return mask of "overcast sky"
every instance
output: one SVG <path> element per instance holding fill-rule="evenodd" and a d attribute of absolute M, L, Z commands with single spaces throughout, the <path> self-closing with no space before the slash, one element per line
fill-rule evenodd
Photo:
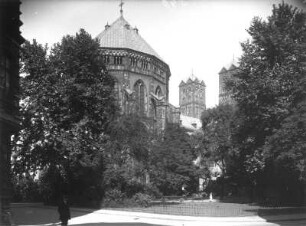
<path fill-rule="evenodd" d="M 258 16 L 264 19 L 271 14 L 273 4 L 281 3 L 281 0 L 154 0 L 124 0 L 123 11 L 124 18 L 134 27 L 135 26 L 139 29 L 139 33 L 164 60 L 170 67 L 171 73 L 169 89 L 169 101 L 178 107 L 179 101 L 179 94 L 178 85 L 182 80 L 186 81 L 193 71 L 194 76 L 204 81 L 206 85 L 206 101 L 207 107 L 212 107 L 218 104 L 218 73 L 222 67 L 230 64 L 233 58 L 237 59 L 242 55 L 240 43 L 246 41 L 249 37 L 246 30 L 250 25 L 252 18 Z M 51 46 L 55 43 L 60 41 L 63 36 L 69 34 L 75 34 L 82 27 L 94 37 L 104 30 L 104 25 L 113 23 L 120 15 L 119 0 L 21 0 L 21 19 L 23 23 L 21 28 L 22 34 L 27 40 L 36 39 L 39 43 Z M 286 0 L 284 1 L 305 9 L 306 4 L 301 3 L 305 0 Z"/>

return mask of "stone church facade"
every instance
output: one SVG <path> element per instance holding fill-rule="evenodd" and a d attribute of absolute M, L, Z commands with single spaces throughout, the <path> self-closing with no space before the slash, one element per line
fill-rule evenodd
<path fill-rule="evenodd" d="M 103 55 L 103 59 L 109 73 L 115 80 L 115 94 L 121 109 L 122 114 L 136 113 L 144 118 L 156 129 L 164 129 L 167 122 L 179 122 L 179 112 L 176 108 L 168 103 L 169 93 L 169 79 L 171 75 L 170 68 L 146 41 L 141 37 L 137 28 L 132 26 L 126 21 L 121 12 L 121 16 L 110 25 L 106 25 L 104 30 L 97 37 L 99 41 Z"/>

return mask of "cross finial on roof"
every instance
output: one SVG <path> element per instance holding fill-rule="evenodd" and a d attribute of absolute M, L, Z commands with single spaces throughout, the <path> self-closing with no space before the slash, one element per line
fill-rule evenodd
<path fill-rule="evenodd" d="M 125 3 L 121 0 L 120 5 L 119 3 L 120 9 L 120 13 L 122 17 L 123 15 L 123 9 L 122 8 L 124 4 Z"/>
<path fill-rule="evenodd" d="M 195 80 L 195 77 L 193 72 L 193 68 L 192 67 L 191 76 L 190 78 L 193 80 Z"/>

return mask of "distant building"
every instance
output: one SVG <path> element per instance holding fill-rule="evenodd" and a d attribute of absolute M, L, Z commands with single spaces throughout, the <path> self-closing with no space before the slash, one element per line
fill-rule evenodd
<path fill-rule="evenodd" d="M 103 53 L 103 59 L 109 73 L 114 78 L 116 83 L 115 88 L 115 94 L 121 109 L 122 114 L 136 113 L 149 123 L 155 128 L 161 130 L 165 128 L 166 123 L 170 120 L 170 122 L 175 121 L 179 122 L 179 114 L 178 109 L 168 103 L 169 91 L 169 79 L 171 75 L 170 68 L 148 43 L 140 36 L 139 31 L 136 27 L 132 27 L 125 19 L 121 10 L 121 16 L 110 25 L 106 25 L 104 30 L 97 36 Z"/>
<path fill-rule="evenodd" d="M 0 204 L 1 212 L 0 225 L 11 225 L 10 202 L 11 187 L 10 184 L 10 141 L 11 135 L 17 132 L 19 128 L 19 121 L 17 117 L 18 113 L 18 96 L 17 98 L 19 83 L 19 50 L 20 46 L 24 41 L 20 33 L 20 29 L 19 28 L 22 24 L 20 20 L 20 0 L 1 0 L 0 3 Z"/>
<path fill-rule="evenodd" d="M 185 128 L 186 129 L 191 132 L 198 131 L 196 130 L 201 130 L 202 128 L 202 123 L 200 119 L 198 118 L 191 117 L 181 114 L 180 117 L 180 123 L 181 127 Z"/>
<path fill-rule="evenodd" d="M 202 112 L 206 109 L 206 99 L 205 92 L 206 86 L 203 80 L 201 81 L 192 75 L 186 82 L 182 81 L 181 82 L 179 86 L 179 102 L 181 114 L 186 116 L 195 118 L 200 119 L 201 117 Z"/>
<path fill-rule="evenodd" d="M 204 110 L 206 110 L 206 99 L 205 92 L 206 86 L 204 82 L 196 78 L 192 75 L 186 82 L 182 81 L 179 86 L 179 97 L 180 113 L 181 111 L 180 118 L 180 127 L 181 127 L 187 130 L 188 135 L 192 136 L 196 136 L 203 133 L 202 128 L 201 115 Z M 203 191 L 203 178 L 199 178 L 199 191 Z M 195 165 L 200 166 L 200 154 L 193 162 Z M 196 146 L 193 148 L 198 148 L 196 143 Z"/>
<path fill-rule="evenodd" d="M 233 75 L 238 72 L 239 69 L 237 65 L 233 62 L 227 67 L 223 67 L 219 73 L 219 104 L 234 104 L 234 101 L 231 96 L 231 90 L 226 88 L 226 83 L 228 79 L 232 78 Z"/>

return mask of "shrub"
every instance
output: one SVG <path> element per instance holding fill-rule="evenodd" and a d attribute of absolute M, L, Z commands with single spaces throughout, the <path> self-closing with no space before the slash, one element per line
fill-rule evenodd
<path fill-rule="evenodd" d="M 125 192 L 127 197 L 130 198 L 134 196 L 134 195 L 138 193 L 142 193 L 144 190 L 144 185 L 141 183 L 137 181 L 133 180 L 127 182 L 124 188 L 124 192 Z"/>
<path fill-rule="evenodd" d="M 57 205 L 58 201 L 58 199 L 60 196 L 62 191 L 61 190 L 63 182 L 62 183 L 63 180 L 57 168 L 53 167 L 51 167 L 51 168 L 43 170 L 41 173 L 39 180 L 39 190 L 42 196 L 42 197 L 44 204 L 51 205 Z"/>
<path fill-rule="evenodd" d="M 117 189 L 111 189 L 113 190 L 109 190 L 105 192 L 104 203 L 105 204 L 108 206 L 111 204 L 118 204 L 123 203 L 123 202 L 126 197 L 126 195 L 119 190 Z"/>
<path fill-rule="evenodd" d="M 134 202 L 138 205 L 142 207 L 148 207 L 150 204 L 151 200 L 152 200 L 150 195 L 145 194 L 141 193 L 137 193 L 133 196 L 132 200 L 134 200 Z"/>
<path fill-rule="evenodd" d="M 12 182 L 13 188 L 13 193 L 12 197 L 14 202 L 37 202 L 42 200 L 41 194 L 39 191 L 39 186 L 37 181 L 36 181 L 31 177 L 24 177 L 19 179 L 13 178 Z"/>
<path fill-rule="evenodd" d="M 163 197 L 162 193 L 161 193 L 157 187 L 151 184 L 147 185 L 144 188 L 144 194 L 146 194 L 153 198 L 158 199 Z"/>

